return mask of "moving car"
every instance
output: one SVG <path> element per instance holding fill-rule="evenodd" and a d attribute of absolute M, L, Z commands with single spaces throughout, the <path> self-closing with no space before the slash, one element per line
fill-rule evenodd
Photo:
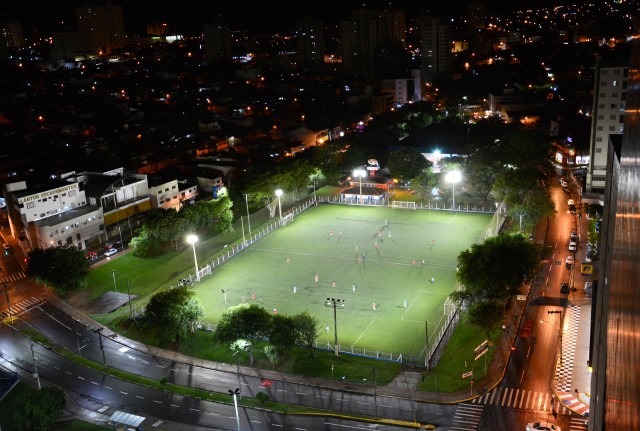
<path fill-rule="evenodd" d="M 574 256 L 572 255 L 568 255 L 565 260 L 566 267 L 569 269 L 574 265 Z"/>
<path fill-rule="evenodd" d="M 5 253 L 6 254 L 7 254 L 13 251 L 13 249 L 9 244 L 5 243 L 3 243 L 3 249 Z"/>
<path fill-rule="evenodd" d="M 109 248 L 104 254 L 104 256 L 109 257 L 116 254 L 117 253 L 117 249 L 113 248 Z"/>
<path fill-rule="evenodd" d="M 562 284 L 561 282 L 560 293 L 563 294 L 569 294 L 570 290 L 570 288 L 569 283 L 563 282 Z"/>
<path fill-rule="evenodd" d="M 577 243 L 574 241 L 570 241 L 569 245 L 568 247 L 569 251 L 575 252 L 577 249 Z"/>
<path fill-rule="evenodd" d="M 554 424 L 544 421 L 539 421 L 541 422 L 536 422 L 527 424 L 526 427 L 526 431 L 561 431 L 560 427 Z"/>

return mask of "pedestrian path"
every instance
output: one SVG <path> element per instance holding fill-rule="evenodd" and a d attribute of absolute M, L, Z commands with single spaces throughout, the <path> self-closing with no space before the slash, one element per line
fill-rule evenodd
<path fill-rule="evenodd" d="M 2 310 L 0 310 L 0 319 L 4 319 L 11 316 L 16 317 L 29 310 L 35 307 L 44 302 L 41 298 L 36 297 L 32 297 L 20 301 L 16 303 L 11 303 L 11 308 L 10 306 L 11 313 L 9 313 L 9 309 L 7 308 L 5 303 Z"/>
<path fill-rule="evenodd" d="M 16 282 L 22 279 L 26 278 L 26 273 L 22 271 L 17 271 L 6 275 L 2 277 L 0 277 L 0 284 Z"/>
<path fill-rule="evenodd" d="M 553 394 L 549 392 L 540 392 L 517 388 L 506 388 L 498 387 L 493 390 L 471 401 L 473 404 L 480 404 L 521 409 L 543 411 L 551 413 L 554 409 L 561 414 L 568 414 L 571 412 L 563 406 L 559 405 L 554 399 Z"/>
<path fill-rule="evenodd" d="M 451 431 L 475 431 L 478 429 L 482 416 L 484 410 L 484 406 L 465 403 L 458 404 L 451 426 L 447 429 Z"/>

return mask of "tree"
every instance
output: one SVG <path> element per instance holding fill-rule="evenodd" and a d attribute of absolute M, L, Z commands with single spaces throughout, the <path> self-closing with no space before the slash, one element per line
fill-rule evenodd
<path fill-rule="evenodd" d="M 254 361 L 253 349 L 258 341 L 262 339 L 266 339 L 270 334 L 272 321 L 271 316 L 265 309 L 256 304 L 241 304 L 229 308 L 221 317 L 214 333 L 214 338 L 221 343 L 234 343 L 238 340 L 247 340 L 249 343 L 246 349 L 250 357 L 250 366 L 252 366 Z"/>
<path fill-rule="evenodd" d="M 19 396 L 16 405 L 20 407 L 12 411 L 11 429 L 17 431 L 48 431 L 59 418 L 65 405 L 65 398 L 64 393 L 61 389 L 53 387 L 45 387 L 38 391 L 29 391 Z"/>
<path fill-rule="evenodd" d="M 295 344 L 297 340 L 297 336 L 295 328 L 295 320 L 291 316 L 277 314 L 272 316 L 271 329 L 269 335 L 269 340 L 271 344 L 275 349 L 279 357 L 283 357 Z"/>
<path fill-rule="evenodd" d="M 468 321 L 472 324 L 486 330 L 487 339 L 491 339 L 490 334 L 490 330 L 500 323 L 503 317 L 504 306 L 498 301 L 481 300 L 470 305 L 467 314 Z"/>
<path fill-rule="evenodd" d="M 293 316 L 293 327 L 295 330 L 296 341 L 309 349 L 311 357 L 313 357 L 313 347 L 316 339 L 321 332 L 319 323 L 317 319 L 306 311 L 304 311 Z"/>
<path fill-rule="evenodd" d="M 433 165 L 418 151 L 411 148 L 406 149 L 397 149 L 390 153 L 387 166 L 392 176 L 406 181 L 412 178 L 418 177 L 421 173 Z"/>
<path fill-rule="evenodd" d="M 439 179 L 438 175 L 433 173 L 431 168 L 427 168 L 416 177 L 411 179 L 410 182 L 411 188 L 415 190 L 424 200 L 432 196 L 432 192 L 434 187 L 438 184 Z"/>
<path fill-rule="evenodd" d="M 62 295 L 66 293 L 86 286 L 87 278 L 90 267 L 84 251 L 80 250 L 71 244 L 70 246 L 54 247 L 45 249 L 37 248 L 31 251 L 28 255 L 27 274 L 40 284 L 52 287 L 57 294 Z"/>
<path fill-rule="evenodd" d="M 163 341 L 176 342 L 190 331 L 194 332 L 198 319 L 204 315 L 204 310 L 199 299 L 194 292 L 185 288 L 176 288 L 157 293 L 150 300 L 145 308 L 144 321 L 149 327 L 154 329 Z"/>
<path fill-rule="evenodd" d="M 464 290 L 457 291 L 451 294 L 451 298 L 459 303 L 464 302 L 471 304 L 484 300 L 504 300 L 516 293 L 522 284 L 533 278 L 538 266 L 541 251 L 540 246 L 534 244 L 521 235 L 500 234 L 496 237 L 488 239 L 480 244 L 475 244 L 469 249 L 462 251 L 458 257 L 458 266 L 457 277 L 460 283 L 464 286 Z"/>

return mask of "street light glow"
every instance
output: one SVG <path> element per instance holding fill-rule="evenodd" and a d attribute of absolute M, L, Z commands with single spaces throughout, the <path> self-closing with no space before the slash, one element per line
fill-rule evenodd
<path fill-rule="evenodd" d="M 366 176 L 366 171 L 362 169 L 357 169 L 353 171 L 353 176 L 359 178 L 359 189 L 360 203 L 363 203 L 362 188 L 362 178 Z"/>
<path fill-rule="evenodd" d="M 455 209 L 455 183 L 460 181 L 461 179 L 461 172 L 459 171 L 451 171 L 446 174 L 445 179 L 447 182 L 451 182 L 452 184 L 452 209 Z"/>

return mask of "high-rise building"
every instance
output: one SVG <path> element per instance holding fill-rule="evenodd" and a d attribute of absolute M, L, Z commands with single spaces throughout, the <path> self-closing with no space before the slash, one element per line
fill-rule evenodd
<path fill-rule="evenodd" d="M 597 61 L 594 82 L 594 92 L 592 114 L 592 124 L 590 142 L 590 160 L 586 177 L 586 192 L 602 193 L 605 188 L 609 134 L 623 134 L 624 114 L 626 104 L 627 88 L 628 60 L 606 61 L 601 59 Z"/>
<path fill-rule="evenodd" d="M 626 106 L 624 114 L 624 132 L 608 136 L 608 163 L 606 177 L 605 201 L 599 250 L 600 260 L 598 283 L 594 293 L 594 302 L 592 319 L 593 335 L 591 350 L 593 373 L 591 392 L 589 427 L 590 431 L 623 431 L 640 429 L 640 417 L 638 413 L 640 404 L 640 289 L 638 285 L 640 278 L 640 224 L 638 218 L 640 211 L 640 116 L 640 43 L 634 42 L 629 69 L 618 69 L 618 80 L 622 78 L 624 70 L 628 71 Z"/>
<path fill-rule="evenodd" d="M 25 41 L 22 30 L 22 26 L 20 22 L 16 21 L 5 21 L 0 23 L 0 45 L 5 48 L 20 48 L 25 45 Z"/>
<path fill-rule="evenodd" d="M 427 83 L 432 83 L 438 79 L 450 76 L 452 67 L 452 32 L 451 25 L 437 18 L 425 17 L 417 21 L 421 36 L 422 65 L 424 80 Z"/>
<path fill-rule="evenodd" d="M 298 62 L 305 67 L 321 68 L 324 62 L 324 31 L 322 21 L 311 19 L 313 18 L 305 18 L 301 21 L 296 23 L 295 33 L 297 38 L 298 56 Z"/>
<path fill-rule="evenodd" d="M 218 64 L 225 63 L 230 63 L 232 60 L 232 53 L 231 32 L 229 26 L 221 21 L 211 24 L 203 26 L 205 59 L 210 63 Z"/>
<path fill-rule="evenodd" d="M 113 4 L 109 1 L 103 6 L 95 6 L 87 4 L 76 8 L 76 16 L 78 29 L 82 35 L 84 47 L 88 55 L 107 55 L 126 45 L 126 39 L 123 10 L 122 6 Z"/>

